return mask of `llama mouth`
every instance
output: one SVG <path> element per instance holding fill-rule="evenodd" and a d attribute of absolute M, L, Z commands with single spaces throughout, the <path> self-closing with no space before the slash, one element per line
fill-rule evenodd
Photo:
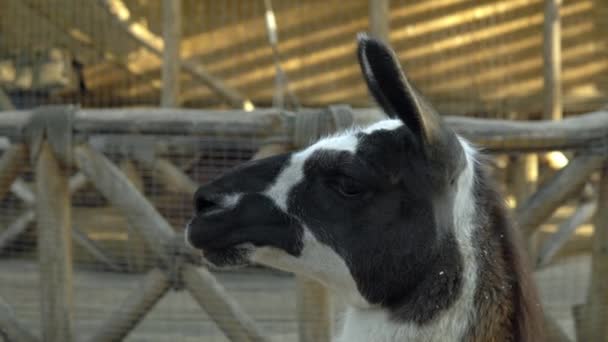
<path fill-rule="evenodd" d="M 222 269 L 243 267 L 250 264 L 249 256 L 253 250 L 253 245 L 246 243 L 219 248 L 208 248 L 202 249 L 203 262 L 213 267 Z"/>

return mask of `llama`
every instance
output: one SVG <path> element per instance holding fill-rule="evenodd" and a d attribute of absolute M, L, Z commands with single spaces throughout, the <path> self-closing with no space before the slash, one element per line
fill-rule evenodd
<path fill-rule="evenodd" d="M 248 162 L 197 190 L 195 196 L 195 214 L 185 231 L 187 243 L 201 250 L 206 261 L 219 267 L 234 266 L 255 262 L 318 280 L 347 303 L 342 330 L 336 342 L 443 341 L 542 341 L 542 315 L 536 292 L 522 254 L 520 241 L 507 216 L 500 197 L 486 174 L 482 157 L 470 144 L 447 127 L 433 109 L 413 88 L 403 73 L 393 51 L 383 43 L 364 34 L 359 34 L 357 53 L 363 76 L 372 95 L 388 118 L 365 128 L 356 128 L 322 139 L 301 151 Z"/>

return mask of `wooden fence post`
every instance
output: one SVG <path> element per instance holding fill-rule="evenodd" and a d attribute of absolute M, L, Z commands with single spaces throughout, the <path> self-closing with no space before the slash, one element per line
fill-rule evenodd
<path fill-rule="evenodd" d="M 543 36 L 544 96 L 543 117 L 547 120 L 562 120 L 562 97 L 561 74 L 561 23 L 559 9 L 561 4 L 561 0 L 545 0 Z"/>
<path fill-rule="evenodd" d="M 144 272 L 146 265 L 146 249 L 145 240 L 137 230 L 131 226 L 127 231 L 129 243 L 125 246 L 127 249 L 126 253 L 127 259 L 127 264 L 130 271 L 135 272 Z M 125 159 L 120 164 L 120 168 L 127 178 L 128 178 L 138 191 L 144 194 L 144 181 L 141 174 L 131 159 Z"/>
<path fill-rule="evenodd" d="M 330 342 L 332 333 L 332 322 L 331 305 L 328 290 L 322 285 L 316 281 L 307 278 L 296 276 L 298 326 L 299 338 L 299 342 Z"/>
<path fill-rule="evenodd" d="M 157 268 L 153 268 L 145 277 L 141 285 L 128 295 L 117 310 L 112 313 L 102 326 L 88 342 L 95 342 L 121 341 L 143 318 L 148 312 L 164 295 L 170 288 L 170 280 L 165 273 Z"/>
<path fill-rule="evenodd" d="M 389 10 L 390 6 L 390 0 L 369 0 L 369 25 L 370 33 L 376 38 L 378 38 L 388 43 L 389 41 L 389 34 L 390 14 Z"/>
<path fill-rule="evenodd" d="M 161 106 L 164 107 L 177 107 L 179 103 L 180 49 L 181 27 L 181 1 L 169 0 L 163 0 L 163 39 L 164 43 L 163 50 Z"/>
<path fill-rule="evenodd" d="M 576 320 L 581 324 L 577 328 L 577 333 L 584 338 L 583 341 L 608 341 L 608 209 L 608 168 L 608 158 L 603 165 L 599 189 L 598 207 L 594 221 L 594 236 L 592 244 L 591 278 L 586 305 L 578 313 L 584 314 Z"/>
<path fill-rule="evenodd" d="M 511 161 L 510 169 L 512 170 L 510 177 L 513 185 L 513 193 L 517 206 L 523 203 L 536 191 L 538 179 L 538 155 L 534 153 L 530 153 L 528 154 L 516 155 Z M 534 232 L 527 240 L 528 247 L 527 249 L 528 255 L 533 264 L 535 263 L 538 252 L 538 242 L 539 232 Z"/>
<path fill-rule="evenodd" d="M 40 273 L 42 333 L 43 341 L 54 342 L 73 342 L 72 274 L 71 227 L 71 202 L 66 171 L 60 164 L 48 142 L 43 141 L 40 146 L 39 154 L 36 159 L 35 171 L 36 177 L 36 209 L 38 221 L 38 242 Z"/>

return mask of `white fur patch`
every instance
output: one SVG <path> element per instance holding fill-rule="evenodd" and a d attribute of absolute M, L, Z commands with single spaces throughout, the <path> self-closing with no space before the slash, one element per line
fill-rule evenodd
<path fill-rule="evenodd" d="M 461 341 L 470 323 L 475 319 L 474 304 L 474 297 L 477 286 L 477 263 L 473 241 L 475 227 L 473 221 L 475 204 L 473 196 L 475 151 L 466 140 L 459 138 L 466 156 L 467 166 L 458 179 L 458 191 L 456 195 L 454 212 L 455 226 L 458 231 L 455 235 L 463 260 L 463 282 L 460 296 L 450 307 L 430 322 L 420 326 L 414 323 L 398 323 L 391 321 L 386 311 L 381 309 L 365 309 L 349 307 L 345 314 L 343 327 L 341 335 L 334 342 L 381 342 L 414 341 L 436 342 L 451 341 Z"/>
<path fill-rule="evenodd" d="M 233 194 L 225 195 L 221 200 L 221 204 L 224 208 L 225 209 L 231 209 L 235 207 L 238 203 L 242 197 L 243 193 L 235 193 Z"/>
<path fill-rule="evenodd" d="M 343 258 L 326 245 L 319 242 L 311 233 L 308 228 L 304 227 L 304 234 L 302 238 L 303 248 L 300 257 L 295 257 L 290 255 L 281 250 L 271 247 L 261 247 L 256 249 L 250 256 L 252 261 L 267 265 L 275 268 L 290 272 L 296 272 L 300 275 L 315 279 L 331 289 L 336 294 L 352 305 L 359 307 L 369 307 L 367 301 L 360 295 L 355 282 Z"/>
<path fill-rule="evenodd" d="M 282 171 L 278 176 L 275 181 L 264 193 L 267 196 L 272 199 L 277 206 L 287 212 L 287 202 L 289 193 L 294 186 L 301 182 L 304 176 L 303 167 L 307 159 L 315 152 L 319 150 L 345 151 L 355 154 L 357 149 L 358 141 L 357 134 L 361 132 L 366 134 L 370 134 L 375 131 L 380 130 L 392 130 L 404 125 L 400 120 L 392 119 L 388 119 L 375 123 L 364 129 L 354 129 L 345 131 L 337 135 L 322 139 L 305 149 L 292 155 L 288 165 Z"/>

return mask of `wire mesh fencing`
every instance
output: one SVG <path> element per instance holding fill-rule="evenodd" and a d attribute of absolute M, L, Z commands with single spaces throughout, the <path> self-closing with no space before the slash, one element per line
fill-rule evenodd
<path fill-rule="evenodd" d="M 316 108 L 344 102 L 358 108 L 372 106 L 355 58 L 355 35 L 369 28 L 369 1 L 305 0 L 283 1 L 182 1 L 179 88 L 180 107 L 224 109 L 229 116 L 233 96 L 258 108 L 277 105 L 277 92 L 283 92 L 293 107 Z M 86 108 L 159 106 L 162 91 L 163 1 L 130 0 L 84 1 L 0 0 L 0 110 L 29 109 L 48 104 L 76 104 Z M 511 1 L 463 1 L 455 0 L 416 2 L 392 0 L 389 9 L 389 39 L 410 78 L 442 113 L 491 118 L 540 119 L 543 108 L 543 2 L 539 0 Z M 77 339 L 89 339 L 149 279 L 154 283 L 159 258 L 126 216 L 75 166 L 67 170 L 72 203 L 71 230 L 73 273 L 74 333 Z M 253 133 L 235 133 L 210 136 L 115 134 L 99 131 L 86 136 L 89 144 L 115 164 L 176 232 L 183 228 L 192 212 L 192 184 L 202 184 L 252 157 L 268 140 Z M 568 337 L 575 338 L 575 319 L 572 308 L 586 302 L 591 274 L 592 214 L 598 210 L 598 172 L 542 225 L 535 239 L 538 282 L 545 307 Z M 41 332 L 42 315 L 38 255 L 35 174 L 28 160 L 0 203 L 0 296 L 36 336 Z M 608 96 L 606 3 L 600 0 L 566 2 L 561 7 L 564 111 L 566 115 L 588 112 L 606 104 Z M 259 267 L 212 273 L 266 335 L 283 342 L 298 339 L 297 286 L 293 276 Z M 227 341 L 227 337 L 212 316 L 217 312 L 206 312 L 181 284 L 170 284 L 166 293 L 124 339 L 131 341 Z M 563 167 L 545 154 L 538 154 L 539 171 L 523 172 L 513 165 L 530 154 L 516 152 L 494 154 L 494 172 L 511 206 L 517 208 L 533 191 L 525 186 L 540 187 Z M 4 157 L 21 138 L 0 140 Z M 269 8 L 274 15 L 277 36 L 269 41 Z M 176 172 L 192 183 L 175 181 Z M 537 180 L 521 181 L 535 172 Z M 571 160 L 577 154 L 565 151 L 564 156 Z M 211 88 L 207 75 L 218 81 Z M 559 231 L 571 238 L 558 240 Z M 340 311 L 342 303 L 334 303 L 334 311 Z M 314 302 L 319 298 L 304 298 L 298 300 Z"/>
<path fill-rule="evenodd" d="M 338 103 L 367 106 L 369 102 L 354 56 L 355 34 L 368 29 L 369 3 L 363 0 L 345 2 L 311 0 L 266 2 L 229 0 L 225 1 L 182 1 L 181 39 L 180 54 L 182 61 L 180 102 L 187 107 L 225 106 L 221 93 L 211 90 L 200 77 L 204 71 L 257 106 L 270 106 L 276 91 L 277 60 L 288 80 L 288 88 L 302 106 L 312 107 Z M 162 1 L 118 0 L 80 2 L 74 0 L 38 1 L 3 0 L 0 54 L 0 83 L 18 107 L 49 103 L 76 103 L 97 107 L 160 104 L 163 22 Z M 537 117 L 542 111 L 543 64 L 542 60 L 543 2 L 539 0 L 470 2 L 454 0 L 416 3 L 391 0 L 388 15 L 390 26 L 389 40 L 396 50 L 411 78 L 443 113 L 507 117 Z M 565 2 L 561 8 L 564 104 L 567 112 L 591 111 L 606 102 L 605 24 L 602 19 L 606 9 L 604 2 L 597 0 Z M 273 10 L 276 29 L 276 54 L 269 40 L 265 13 L 269 8 Z"/>

